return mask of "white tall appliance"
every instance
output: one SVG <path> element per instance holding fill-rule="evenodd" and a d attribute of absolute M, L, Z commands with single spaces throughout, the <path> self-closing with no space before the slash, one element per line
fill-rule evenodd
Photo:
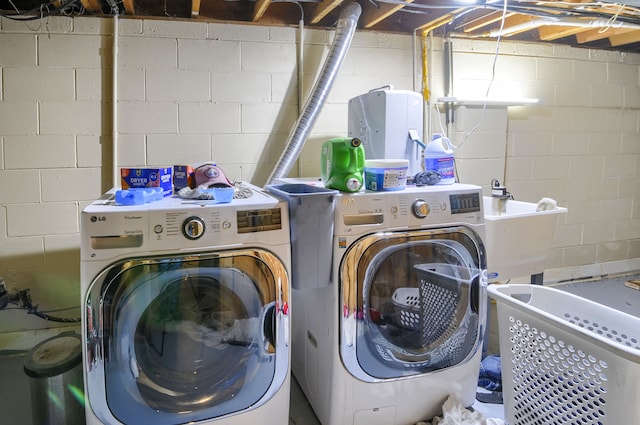
<path fill-rule="evenodd" d="M 235 191 L 242 196 L 229 203 L 180 199 L 172 196 L 148 204 L 129 206 L 116 205 L 111 193 L 87 206 L 82 213 L 81 242 L 81 268 L 83 360 L 87 424 L 164 425 L 198 424 L 233 425 L 286 425 L 289 420 L 290 376 L 289 301 L 290 247 L 287 205 L 256 187 L 241 182 Z"/>
<path fill-rule="evenodd" d="M 300 282 L 292 291 L 292 370 L 322 425 L 412 425 L 441 413 L 442 405 L 451 394 L 469 406 L 474 402 L 482 350 L 486 311 L 486 257 L 484 247 L 484 220 L 481 187 L 456 183 L 448 186 L 408 187 L 403 191 L 343 193 L 335 195 L 333 217 L 332 265 L 330 278 L 322 282 Z M 298 184 L 322 185 L 301 179 Z M 287 183 L 295 184 L 296 179 L 288 179 Z"/>
<path fill-rule="evenodd" d="M 394 90 L 390 87 L 373 90 L 365 94 L 350 99 L 348 105 L 348 136 L 360 139 L 365 147 L 365 159 L 409 159 L 408 175 L 412 176 L 423 170 L 423 150 L 425 146 L 423 139 L 423 97 L 418 93 L 406 90 Z"/>

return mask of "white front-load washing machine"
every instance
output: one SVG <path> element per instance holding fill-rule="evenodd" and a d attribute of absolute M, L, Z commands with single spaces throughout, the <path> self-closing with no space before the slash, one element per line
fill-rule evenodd
<path fill-rule="evenodd" d="M 484 246 L 484 222 L 481 187 L 470 185 L 454 184 L 422 187 L 407 186 L 405 191 L 342 193 L 335 196 L 332 271 L 330 281 L 306 286 L 300 281 L 292 290 L 292 348 L 292 370 L 322 425 L 412 425 L 441 413 L 443 404 L 449 396 L 454 396 L 468 407 L 474 403 L 486 320 L 486 258 Z"/>
<path fill-rule="evenodd" d="M 288 424 L 290 387 L 289 310 L 290 241 L 287 205 L 260 189 L 247 183 L 239 183 L 232 203 L 180 199 L 172 196 L 143 205 L 125 206 L 115 204 L 112 192 L 89 205 L 82 212 L 81 237 L 81 269 L 83 360 L 87 424 L 166 425 L 193 424 L 236 425 L 249 424 Z"/>

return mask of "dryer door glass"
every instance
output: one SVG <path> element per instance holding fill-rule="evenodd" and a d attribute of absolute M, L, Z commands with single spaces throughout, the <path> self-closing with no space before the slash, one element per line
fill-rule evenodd
<path fill-rule="evenodd" d="M 342 347 L 343 359 L 357 359 L 344 362 L 354 375 L 381 379 L 412 375 L 450 367 L 464 362 L 475 354 L 480 344 L 481 271 L 484 266 L 483 249 L 470 229 L 456 227 L 447 230 L 387 233 L 367 236 L 354 244 L 345 255 L 343 261 L 341 283 L 345 308 L 342 320 L 343 341 L 348 341 L 350 333 L 355 335 L 352 348 Z"/>
<path fill-rule="evenodd" d="M 287 282 L 284 268 L 272 255 L 262 252 L 243 251 L 231 254 L 129 261 L 121 263 L 104 274 L 99 295 L 103 320 L 104 385 L 108 407 L 113 417 L 125 424 L 175 424 L 219 417 L 257 405 L 276 381 L 283 382 L 283 378 L 276 379 L 277 323 L 280 319 L 276 307 L 280 302 L 281 282 Z"/>

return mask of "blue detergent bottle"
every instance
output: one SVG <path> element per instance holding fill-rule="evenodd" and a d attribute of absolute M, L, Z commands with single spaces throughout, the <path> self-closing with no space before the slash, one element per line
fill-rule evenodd
<path fill-rule="evenodd" d="M 437 185 L 445 185 L 455 183 L 455 158 L 450 140 L 441 133 L 434 133 L 431 140 L 424 151 L 425 165 L 425 171 L 437 171 L 440 175 L 440 179 Z"/>

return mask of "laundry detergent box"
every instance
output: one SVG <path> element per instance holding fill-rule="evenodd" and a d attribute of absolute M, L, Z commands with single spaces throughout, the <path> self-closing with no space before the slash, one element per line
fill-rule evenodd
<path fill-rule="evenodd" d="M 163 190 L 163 196 L 169 196 L 173 193 L 172 180 L 172 170 L 170 166 L 165 168 L 121 168 L 121 183 L 122 189 L 161 187 Z"/>

